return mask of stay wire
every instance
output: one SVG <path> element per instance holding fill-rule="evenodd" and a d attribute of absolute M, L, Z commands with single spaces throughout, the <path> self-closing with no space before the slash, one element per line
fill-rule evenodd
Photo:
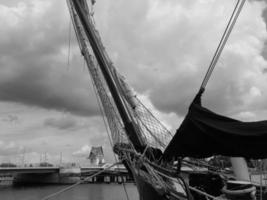
<path fill-rule="evenodd" d="M 206 74 L 201 85 L 201 88 L 205 88 L 207 79 L 208 79 L 208 75 L 209 77 L 212 69 L 213 71 L 212 67 L 215 60 L 221 47 L 224 40 L 227 32 L 232 22 L 234 16 L 239 5 L 240 1 L 241 0 L 238 0 L 233 11 L 229 20 L 222 36 L 218 46 L 217 47 L 217 48 L 214 54 L 211 62 L 208 69 Z"/>
<path fill-rule="evenodd" d="M 218 53 L 217 57 L 216 57 L 214 62 L 213 65 L 211 72 L 210 70 L 210 75 L 208 76 L 211 76 L 211 74 L 216 65 L 217 62 L 220 56 L 227 41 L 230 35 L 231 31 L 232 31 L 235 24 L 240 13 L 245 2 L 245 0 L 243 0 L 240 5 L 233 21 L 228 32 L 227 33 L 226 37 L 225 35 L 225 40 L 223 42 L 222 47 Z M 208 83 L 208 80 L 207 81 Z"/>
<path fill-rule="evenodd" d="M 246 0 L 238 0 L 230 18 L 230 19 L 225 30 L 218 46 L 213 57 L 206 74 L 203 80 L 201 85 L 200 90 L 204 90 L 211 75 L 221 54 L 225 45 L 236 22 L 241 11 Z M 242 1 L 241 3 L 239 2 Z"/>

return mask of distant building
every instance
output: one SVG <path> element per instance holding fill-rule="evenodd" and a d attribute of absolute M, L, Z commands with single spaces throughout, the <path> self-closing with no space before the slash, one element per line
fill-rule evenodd
<path fill-rule="evenodd" d="M 105 164 L 104 155 L 102 146 L 97 146 L 99 147 L 92 147 L 88 158 L 90 161 L 91 165 L 95 165 L 100 166 Z"/>

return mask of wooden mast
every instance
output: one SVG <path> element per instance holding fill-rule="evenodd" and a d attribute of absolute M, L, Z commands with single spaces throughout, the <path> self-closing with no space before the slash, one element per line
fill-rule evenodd
<path fill-rule="evenodd" d="M 83 0 L 71 0 L 73 4 L 82 25 L 85 33 L 89 41 L 95 56 L 100 67 L 102 73 L 107 83 L 109 89 L 111 93 L 118 110 L 123 122 L 126 132 L 127 136 L 134 146 L 137 151 L 142 151 L 144 146 L 145 146 L 135 125 L 132 119 L 124 102 L 123 101 L 118 88 L 114 79 L 109 65 L 110 65 L 109 60 L 106 56 L 99 41 L 98 37 L 94 28 L 91 21 L 89 20 L 85 9 L 83 9 Z"/>

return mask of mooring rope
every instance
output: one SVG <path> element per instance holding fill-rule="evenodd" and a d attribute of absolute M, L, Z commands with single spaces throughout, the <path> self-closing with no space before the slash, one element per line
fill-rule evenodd
<path fill-rule="evenodd" d="M 65 192 L 85 182 L 91 178 L 92 178 L 104 172 L 118 164 L 122 163 L 120 161 L 119 163 L 115 163 L 107 167 L 102 170 L 99 171 L 92 175 L 87 177 L 83 180 L 81 180 L 72 185 L 65 188 L 49 195 L 41 199 L 42 200 L 48 200 Z"/>

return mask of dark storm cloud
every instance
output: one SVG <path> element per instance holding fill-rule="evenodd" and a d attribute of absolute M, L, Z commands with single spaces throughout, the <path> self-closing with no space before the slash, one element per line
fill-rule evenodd
<path fill-rule="evenodd" d="M 198 89 L 205 72 L 233 7 L 233 1 L 218 2 L 182 1 L 178 3 L 173 1 L 128 1 L 120 0 L 114 3 L 104 0 L 96 3 L 96 21 L 105 45 L 115 64 L 139 93 L 148 95 L 155 106 L 162 111 L 169 112 L 175 111 L 179 115 L 183 115 Z M 93 115 L 97 113 L 95 99 L 91 99 L 92 93 L 88 93 L 88 75 L 75 68 L 83 63 L 78 61 L 77 50 L 71 60 L 72 66 L 70 71 L 66 71 L 68 28 L 69 18 L 66 8 L 65 1 L 38 1 L 28 0 L 26 4 L 26 10 L 22 7 L 20 12 L 13 16 L 11 12 L 2 12 L 2 18 L 6 17 L 9 21 L 0 21 L 2 29 L 0 40 L 0 72 L 0 100 L 5 101 L 13 101 L 51 109 L 66 110 L 81 115 Z M 254 21 L 251 15 L 257 20 L 262 13 L 260 6 L 248 4 L 244 10 L 245 14 L 237 21 L 242 24 L 241 29 L 231 35 L 233 47 L 228 49 L 230 55 L 222 61 L 226 64 L 217 74 L 216 81 L 209 85 L 209 92 L 206 96 L 210 105 L 221 111 L 225 111 L 230 107 L 247 106 L 242 99 L 254 85 L 258 86 L 261 84 L 243 77 L 242 69 L 235 66 L 245 65 L 245 72 L 250 73 L 248 65 L 255 66 L 252 73 L 256 74 L 258 65 L 257 60 L 261 59 L 256 56 L 263 46 L 257 44 L 265 41 L 262 31 L 262 20 Z M 248 41 L 249 48 L 239 48 L 243 41 L 251 40 L 253 41 Z M 75 39 L 72 38 L 71 43 L 77 47 Z M 226 71 L 234 67 L 234 73 Z M 35 9 L 35 4 L 39 5 L 40 9 Z M 251 53 L 247 55 L 246 49 Z M 8 3 L 11 7 L 15 4 Z M 245 84 L 246 80 L 251 84 Z"/>
<path fill-rule="evenodd" d="M 0 81 L 0 99 L 3 101 L 12 101 L 29 105 L 39 106 L 44 108 L 61 110 L 62 111 L 68 111 L 76 114 L 83 115 L 93 115 L 97 113 L 97 110 L 95 106 L 94 98 L 90 98 L 89 93 L 90 90 L 82 85 L 83 84 L 87 85 L 88 83 L 84 82 L 80 82 L 79 77 L 71 73 L 67 73 L 60 75 L 54 75 L 59 71 L 55 71 L 54 70 L 55 74 L 53 74 L 53 70 L 50 68 L 43 66 L 43 68 L 37 67 L 26 67 L 20 72 L 14 72 L 13 77 L 3 77 Z"/>
<path fill-rule="evenodd" d="M 24 4 L 8 3 L 9 8 L 5 6 L 0 7 L 3 11 L 1 17 L 5 17 L 7 21 L 0 21 L 1 28 L 0 39 L 0 100 L 5 101 L 22 103 L 28 105 L 38 106 L 49 109 L 54 109 L 68 111 L 78 115 L 93 115 L 98 114 L 95 99 L 91 97 L 93 92 L 89 90 L 90 79 L 88 74 L 83 72 L 81 66 L 84 63 L 80 61 L 79 50 L 74 54 L 70 63 L 71 66 L 67 66 L 67 62 L 68 38 L 69 18 L 64 1 L 52 2 L 54 1 L 27 1 Z M 77 50 L 77 44 L 73 35 L 71 39 L 72 51 Z M 8 9 L 13 9 L 11 13 Z M 59 6 L 62 9 L 58 10 Z M 12 25 L 13 21 L 16 24 Z"/>
<path fill-rule="evenodd" d="M 95 98 L 89 86 L 90 82 L 88 73 L 80 67 L 84 65 L 72 31 L 70 65 L 67 67 L 69 17 L 65 0 L 1 0 L 0 5 L 0 99 L 2 107 L 8 105 L 6 110 L 14 110 L 20 104 L 26 104 L 27 109 L 34 105 L 34 109 L 19 115 L 19 123 L 7 123 L 0 120 L 2 124 L 0 146 L 0 151 L 7 155 L 16 154 L 22 150 L 21 145 L 29 146 L 37 152 L 47 151 L 55 155 L 55 151 L 65 153 L 81 149 L 75 153 L 88 152 L 89 146 L 102 145 L 108 158 L 113 158 L 112 153 L 103 123 L 100 116 L 87 117 L 98 114 Z M 175 0 L 132 0 L 98 0 L 95 6 L 96 23 L 106 48 L 116 66 L 134 88 L 151 107 L 168 126 L 171 120 L 172 127 L 177 127 L 197 91 L 235 3 L 233 0 L 217 1 Z M 245 6 L 227 45 L 208 85 L 206 92 L 203 96 L 203 105 L 222 113 L 239 114 L 245 116 L 256 116 L 254 111 L 261 110 L 266 114 L 267 84 L 266 62 L 261 55 L 266 39 L 266 27 L 263 20 L 266 15 L 266 11 L 262 14 L 265 4 L 261 2 L 252 2 L 248 1 Z M 73 118 L 60 117 L 62 113 L 40 109 L 35 107 L 65 111 Z M 72 116 L 73 113 L 79 115 L 86 115 L 86 117 Z M 17 144 L 10 142 L 5 141 L 17 141 Z M 6 118 L 12 121 L 14 117 Z M 36 162 L 40 161 L 38 154 Z"/>

